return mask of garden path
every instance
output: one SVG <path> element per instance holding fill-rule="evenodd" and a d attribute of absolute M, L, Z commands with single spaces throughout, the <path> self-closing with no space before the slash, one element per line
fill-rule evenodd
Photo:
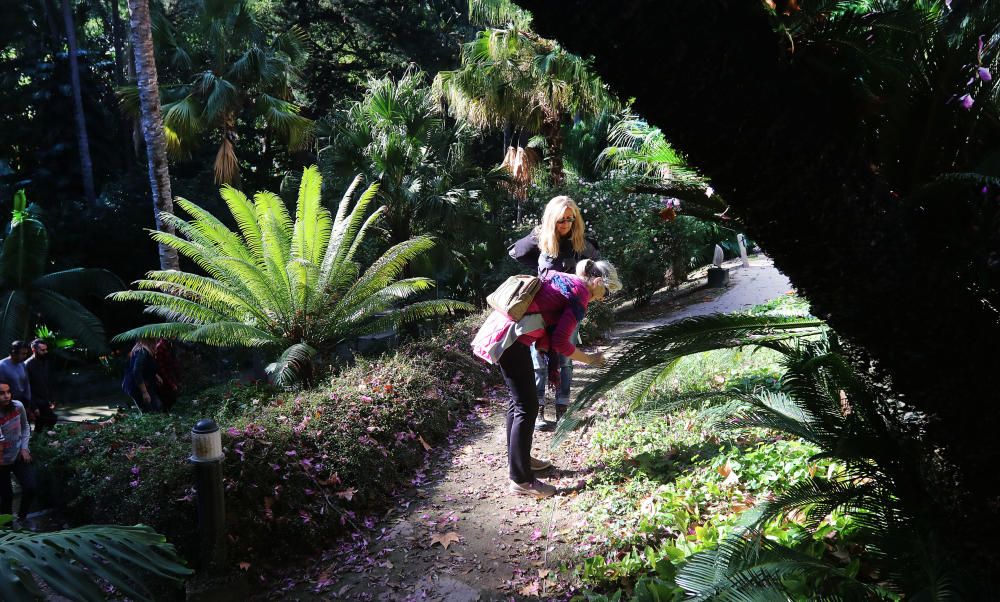
<path fill-rule="evenodd" d="M 556 467 L 540 475 L 562 489 L 562 495 L 538 501 L 507 495 L 504 412 L 507 392 L 497 388 L 456 424 L 447 445 L 428 451 L 427 462 L 391 510 L 322 555 L 285 573 L 269 589 L 266 598 L 288 600 L 430 600 L 455 602 L 567 597 L 566 584 L 557 571 L 562 563 L 571 564 L 581 554 L 573 534 L 586 520 L 571 504 L 586 479 L 585 445 L 577 437 L 551 450 L 551 433 L 536 433 L 534 456 L 550 457 Z M 792 286 L 767 257 L 753 257 L 749 269 L 731 261 L 731 280 L 726 289 L 703 289 L 697 276 L 678 294 L 655 300 L 651 306 L 630 312 L 627 321 L 620 321 L 605 352 L 612 352 L 619 338 L 643 329 L 696 315 L 734 311 L 764 302 L 788 292 Z M 588 369 L 578 368 L 578 382 L 586 381 Z"/>

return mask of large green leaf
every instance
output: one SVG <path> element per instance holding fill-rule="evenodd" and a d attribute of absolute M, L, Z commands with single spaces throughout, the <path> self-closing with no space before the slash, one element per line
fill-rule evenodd
<path fill-rule="evenodd" d="M 137 600 L 152 600 L 153 596 L 146 585 L 146 577 L 154 576 L 177 582 L 192 574 L 165 539 L 148 527 L 140 525 L 131 527 L 110 526 L 87 526 L 74 529 L 47 533 L 8 532 L 0 536 L 0 599 L 7 601 L 37 600 L 45 596 L 35 583 L 43 582 L 57 594 L 76 600 L 99 602 L 107 599 L 107 595 L 97 583 L 97 578 L 106 582 L 128 597 Z"/>
<path fill-rule="evenodd" d="M 40 313 L 55 326 L 65 336 L 75 339 L 80 345 L 97 354 L 104 354 L 107 350 L 107 344 L 103 324 L 97 317 L 78 302 L 55 292 L 44 289 L 39 289 L 32 292 L 30 296 L 34 309 Z"/>
<path fill-rule="evenodd" d="M 70 298 L 78 298 L 89 295 L 103 297 L 126 288 L 125 284 L 118 276 L 107 270 L 98 268 L 74 268 L 42 275 L 33 282 L 32 286 L 46 289 Z"/>
<path fill-rule="evenodd" d="M 48 235 L 43 223 L 33 219 L 24 219 L 13 226 L 0 251 L 0 276 L 5 287 L 16 288 L 24 287 L 44 273 L 48 256 Z"/>

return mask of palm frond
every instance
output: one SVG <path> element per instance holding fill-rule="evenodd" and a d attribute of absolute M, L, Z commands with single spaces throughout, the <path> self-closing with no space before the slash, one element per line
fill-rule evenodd
<path fill-rule="evenodd" d="M 36 586 L 36 580 L 42 582 L 56 594 L 70 599 L 97 602 L 106 600 L 107 596 L 97 580 L 109 584 L 129 598 L 137 600 L 154 600 L 153 595 L 147 587 L 149 575 L 177 582 L 192 574 L 165 539 L 148 527 L 139 525 L 134 527 L 99 525 L 45 533 L 12 531 L 0 536 L 0 598 L 7 600 L 33 600 L 45 597 L 45 593 Z"/>
<path fill-rule="evenodd" d="M 307 382 L 311 378 L 313 359 L 318 353 L 316 349 L 306 343 L 296 343 L 286 348 L 276 360 L 275 362 L 267 366 L 266 371 L 272 378 L 275 385 L 281 387 L 287 387 L 300 382 Z"/>

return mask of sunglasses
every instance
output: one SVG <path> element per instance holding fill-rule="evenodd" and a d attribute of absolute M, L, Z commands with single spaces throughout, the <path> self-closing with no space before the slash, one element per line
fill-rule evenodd
<path fill-rule="evenodd" d="M 571 217 L 562 218 L 556 221 L 556 224 L 561 224 L 568 223 L 573 224 L 576 220 L 576 218 L 571 216 Z"/>

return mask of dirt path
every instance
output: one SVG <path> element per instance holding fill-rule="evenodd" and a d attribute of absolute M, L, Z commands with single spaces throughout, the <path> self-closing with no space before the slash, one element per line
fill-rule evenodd
<path fill-rule="evenodd" d="M 370 521 L 371 529 L 359 532 L 286 578 L 283 584 L 269 592 L 268 598 L 287 600 L 432 600 L 454 602 L 568 597 L 567 584 L 558 567 L 576 560 L 573 532 L 584 524 L 584 517 L 574 511 L 572 501 L 586 480 L 585 444 L 575 438 L 550 451 L 551 434 L 536 432 L 533 455 L 551 459 L 555 467 L 538 475 L 562 489 L 562 495 L 540 501 L 507 495 L 505 428 L 506 390 L 496 389 L 455 426 L 446 446 L 429 451 L 426 465 L 412 481 L 412 488 L 401 495 L 392 509 L 377 521 Z M 696 290 L 677 303 L 670 302 L 636 312 L 640 317 L 620 323 L 612 339 L 688 316 L 720 311 L 733 311 L 782 295 L 792 287 L 765 257 L 754 258 L 750 268 L 732 269 L 730 285 L 726 289 Z M 586 381 L 588 368 L 578 367 L 576 381 Z"/>

